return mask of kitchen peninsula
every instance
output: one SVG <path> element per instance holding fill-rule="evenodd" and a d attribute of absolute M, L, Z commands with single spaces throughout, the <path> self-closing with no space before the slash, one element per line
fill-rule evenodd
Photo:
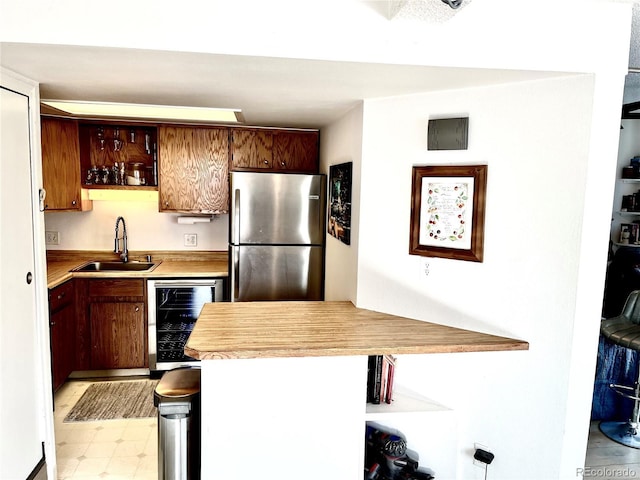
<path fill-rule="evenodd" d="M 202 360 L 202 479 L 247 479 L 276 474 L 278 479 L 361 479 L 364 459 L 364 425 L 368 418 L 365 400 L 368 355 L 388 354 L 419 354 L 527 350 L 528 342 L 439 325 L 358 308 L 349 302 L 249 302 L 245 303 L 217 303 L 205 305 L 185 349 L 186 354 Z M 401 412 L 404 417 L 412 412 Z"/>

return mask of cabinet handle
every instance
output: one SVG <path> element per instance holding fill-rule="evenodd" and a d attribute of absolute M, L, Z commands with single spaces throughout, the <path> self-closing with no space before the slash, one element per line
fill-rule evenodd
<path fill-rule="evenodd" d="M 264 162 L 262 162 L 266 165 L 268 165 L 268 160 L 264 160 Z"/>
<path fill-rule="evenodd" d="M 50 326 L 52 326 L 52 327 L 56 325 L 56 323 L 52 321 L 51 323 L 50 321 Z"/>
<path fill-rule="evenodd" d="M 58 295 L 57 298 L 59 300 L 61 300 L 63 297 L 64 299 L 65 293 L 62 293 Z"/>
<path fill-rule="evenodd" d="M 282 167 L 285 167 L 286 166 L 286 162 L 282 161 L 280 163 Z"/>
<path fill-rule="evenodd" d="M 135 312 L 139 312 L 140 308 L 139 310 L 139 307 L 136 306 L 135 308 Z"/>
<path fill-rule="evenodd" d="M 74 200 L 71 202 L 72 206 L 76 206 L 77 205 L 77 201 L 75 200 Z"/>

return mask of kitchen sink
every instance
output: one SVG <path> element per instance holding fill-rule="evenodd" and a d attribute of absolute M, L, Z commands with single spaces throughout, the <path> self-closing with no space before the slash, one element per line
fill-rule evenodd
<path fill-rule="evenodd" d="M 157 265 L 156 263 L 141 262 L 133 261 L 128 262 L 106 261 L 91 261 L 72 270 L 74 272 L 104 272 L 115 271 L 134 272 L 149 271 Z"/>

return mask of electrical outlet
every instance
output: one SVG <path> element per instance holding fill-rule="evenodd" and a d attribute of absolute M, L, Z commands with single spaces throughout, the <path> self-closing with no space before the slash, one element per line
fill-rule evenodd
<path fill-rule="evenodd" d="M 59 232 L 55 231 L 46 231 L 45 243 L 48 245 L 59 245 L 59 241 L 60 237 L 59 236 Z"/>
<path fill-rule="evenodd" d="M 193 247 L 197 246 L 197 234 L 184 234 L 184 246 Z"/>
<path fill-rule="evenodd" d="M 478 443 L 474 443 L 474 453 L 479 450 L 482 450 L 489 453 L 490 454 L 492 454 L 491 450 L 488 447 Z M 481 461 L 475 458 L 475 456 L 474 455 L 473 464 L 482 468 L 486 468 L 487 467 L 487 463 Z"/>

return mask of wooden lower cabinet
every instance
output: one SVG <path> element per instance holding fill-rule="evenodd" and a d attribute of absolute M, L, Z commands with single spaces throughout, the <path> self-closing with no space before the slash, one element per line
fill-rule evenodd
<path fill-rule="evenodd" d="M 73 281 L 70 281 L 49 291 L 50 318 L 50 329 L 52 380 L 52 385 L 55 392 L 63 384 L 75 368 L 75 339 L 76 313 Z"/>
<path fill-rule="evenodd" d="M 101 370 L 143 368 L 148 367 L 148 351 L 145 283 L 143 279 L 109 278 L 111 279 L 76 279 L 77 283 L 78 310 L 83 315 L 79 315 L 75 338 L 76 342 L 76 370 Z"/>
<path fill-rule="evenodd" d="M 144 303 L 106 302 L 102 303 L 90 303 L 90 308 L 91 356 L 91 369 L 96 370 L 128 368 L 142 368 L 146 366 L 145 343 L 145 326 Z"/>

